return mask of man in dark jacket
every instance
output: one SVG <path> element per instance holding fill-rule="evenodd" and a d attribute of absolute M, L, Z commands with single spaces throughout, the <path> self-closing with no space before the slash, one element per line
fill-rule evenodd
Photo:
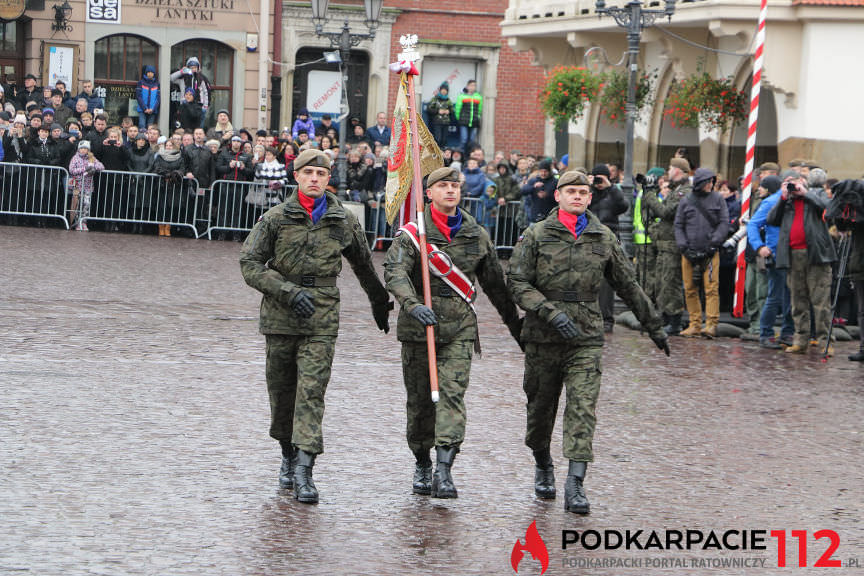
<path fill-rule="evenodd" d="M 780 227 L 776 256 L 776 267 L 788 270 L 787 274 L 795 332 L 792 346 L 786 348 L 786 352 L 804 354 L 807 350 L 811 320 L 810 311 L 812 305 L 816 335 L 824 349 L 826 343 L 831 314 L 830 310 L 831 264 L 838 257 L 822 216 L 829 203 L 824 191 L 808 188 L 806 176 L 791 172 L 784 172 L 780 198 L 768 215 L 767 224 Z M 833 349 L 828 347 L 829 355 L 833 355 Z"/>
<path fill-rule="evenodd" d="M 554 196 L 554 192 L 557 186 L 557 181 L 552 174 L 551 170 L 552 164 L 547 158 L 539 163 L 537 176 L 530 178 L 526 184 L 521 187 L 522 195 L 530 201 L 531 211 L 530 217 L 528 223 L 538 222 L 544 220 L 550 211 L 557 206 Z"/>
<path fill-rule="evenodd" d="M 618 185 L 611 182 L 611 172 L 606 164 L 601 163 L 596 165 L 592 171 L 591 188 L 592 197 L 589 209 L 597 218 L 617 236 L 619 228 L 619 216 L 627 211 L 629 206 Z M 601 285 L 599 293 L 600 308 L 603 316 L 604 328 L 605 333 L 612 333 L 614 324 L 614 289 L 604 280 Z"/>
<path fill-rule="evenodd" d="M 215 171 L 218 179 L 240 181 L 251 181 L 254 173 L 254 169 L 249 158 L 241 152 L 242 144 L 242 139 L 238 136 L 232 136 L 230 147 L 222 150 L 218 156 Z"/>
<path fill-rule="evenodd" d="M 103 98 L 95 94 L 92 80 L 84 80 L 82 83 L 82 91 L 77 95 L 76 99 L 87 99 L 87 111 L 92 113 L 97 109 L 104 110 L 105 105 Z"/>
<path fill-rule="evenodd" d="M 685 298 L 690 326 L 680 334 L 687 337 L 701 336 L 714 339 L 719 321 L 719 250 L 728 235 L 729 222 L 726 201 L 713 188 L 716 176 L 709 168 L 699 168 L 693 176 L 693 192 L 679 202 L 675 220 L 675 237 L 678 248 L 682 255 L 682 274 L 685 290 Z M 699 283 L 704 284 L 706 325 L 702 329 L 702 307 L 699 296 Z"/>
<path fill-rule="evenodd" d="M 194 142 L 183 149 L 188 158 L 188 163 L 191 174 L 197 181 L 200 189 L 208 189 L 214 179 L 215 173 L 215 163 L 213 155 L 205 145 L 206 137 L 204 130 L 199 127 L 194 130 L 193 136 Z"/>
<path fill-rule="evenodd" d="M 16 107 L 20 110 L 26 110 L 28 102 L 33 102 L 40 103 L 42 99 L 42 89 L 36 85 L 36 76 L 32 74 L 27 74 L 24 78 L 24 88 L 19 90 L 17 94 L 18 106 Z"/>
<path fill-rule="evenodd" d="M 378 112 L 376 119 L 376 124 L 368 128 L 366 132 L 366 136 L 374 148 L 375 142 L 379 142 L 384 146 L 389 146 L 391 137 L 391 131 L 387 124 L 387 120 L 386 113 L 382 112 Z"/>

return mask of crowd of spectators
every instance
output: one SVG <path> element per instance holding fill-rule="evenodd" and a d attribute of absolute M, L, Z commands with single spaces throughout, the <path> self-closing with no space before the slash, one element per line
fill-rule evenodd
<path fill-rule="evenodd" d="M 177 76 L 184 86 L 184 98 L 171 134 L 163 134 L 156 123 L 160 102 L 154 69 L 145 67 L 139 87 L 139 117 L 108 118 L 91 81 L 83 81 L 80 93 L 73 97 L 61 81 L 53 87 L 39 88 L 34 75 L 25 76 L 23 88 L 10 84 L 0 87 L 0 161 L 67 168 L 71 179 L 70 219 L 88 213 L 91 195 L 103 171 L 160 175 L 167 183 L 194 179 L 199 194 L 216 181 L 254 182 L 261 185 L 233 200 L 243 205 L 233 226 L 250 229 L 260 212 L 283 201 L 293 181 L 293 159 L 308 147 L 322 149 L 334 163 L 329 189 L 344 199 L 366 204 L 372 235 L 389 236 L 380 211 L 386 184 L 388 149 L 391 135 L 387 115 L 381 112 L 369 128 L 356 116 L 348 118 L 346 148 L 340 149 L 337 127 L 329 115 L 314 120 L 305 109 L 300 110 L 293 124 L 279 132 L 234 128 L 228 110 L 217 110 L 214 125 L 205 131 L 202 93 L 208 85 L 192 58 Z M 449 85 L 443 83 L 427 107 L 427 119 L 437 138 L 446 143 L 446 128 L 470 110 L 469 130 L 461 131 L 459 146 L 443 147 L 444 163 L 460 170 L 465 206 L 500 246 L 513 246 L 520 230 L 544 218 L 557 205 L 554 196 L 559 174 L 572 168 L 587 172 L 592 183 L 591 211 L 617 235 L 620 222 L 632 223 L 635 243 L 641 245 L 643 259 L 653 264 L 660 241 L 651 249 L 651 227 L 662 219 L 662 200 L 677 190 L 682 195 L 674 213 L 665 215 L 674 226 L 675 245 L 681 259 L 679 288 L 683 290 L 691 326 L 681 332 L 672 313 L 666 316 L 670 333 L 714 337 L 720 311 L 732 311 L 736 261 L 733 234 L 742 229 L 740 190 L 742 178 L 729 178 L 693 165 L 685 148 L 678 151 L 667 167 L 654 167 L 631 199 L 624 196 L 620 186 L 622 171 L 619 163 L 599 163 L 591 169 L 568 166 L 568 158 L 555 159 L 498 150 L 490 160 L 475 139 L 483 101 L 469 82 L 456 104 L 448 98 Z M 757 340 L 763 347 L 802 353 L 812 341 L 826 341 L 832 290 L 832 268 L 837 269 L 839 232 L 820 219 L 837 182 L 813 162 L 795 160 L 783 172 L 776 163 L 763 163 L 755 173 L 749 213 L 742 219 L 748 235 L 746 309 L 750 324 L 743 338 Z M 854 321 L 859 305 L 850 286 L 843 284 L 836 322 Z M 601 308 L 607 329 L 611 331 L 613 294 L 606 285 L 601 291 Z M 640 276 L 655 301 L 663 293 L 652 273 Z M 335 162 L 344 155 L 348 167 L 343 188 Z M 781 334 L 773 334 L 774 318 L 782 316 Z M 640 204 L 642 193 L 650 188 L 650 202 Z M 200 213 L 195 216 L 206 222 L 217 214 Z M 161 225 L 158 233 L 170 236 L 171 226 Z M 113 186 L 131 181 L 114 179 Z M 88 228 L 79 218 L 78 229 Z"/>

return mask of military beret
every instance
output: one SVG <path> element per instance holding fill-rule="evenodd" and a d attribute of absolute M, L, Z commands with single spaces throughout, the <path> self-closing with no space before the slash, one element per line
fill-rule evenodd
<path fill-rule="evenodd" d="M 331 169 L 331 161 L 329 157 L 320 150 L 316 149 L 307 149 L 300 153 L 294 160 L 294 170 L 297 171 L 307 166 L 319 167 L 329 170 Z"/>
<path fill-rule="evenodd" d="M 458 182 L 459 180 L 459 172 L 457 169 L 449 167 L 441 167 L 430 173 L 427 179 L 427 189 L 436 183 L 441 181 Z"/>
<path fill-rule="evenodd" d="M 561 175 L 558 181 L 557 188 L 560 189 L 569 185 L 578 185 L 591 186 L 588 177 L 585 173 L 578 171 L 569 171 Z"/>
<path fill-rule="evenodd" d="M 683 158 L 673 157 L 670 161 L 670 166 L 678 168 L 685 172 L 690 173 L 690 165 L 687 160 Z"/>
<path fill-rule="evenodd" d="M 794 167 L 798 167 L 805 166 L 806 163 L 805 160 L 799 159 L 793 159 L 788 163 L 788 167 L 792 168 Z"/>
<path fill-rule="evenodd" d="M 759 166 L 759 171 L 775 171 L 779 173 L 780 169 L 779 165 L 773 162 L 765 162 Z"/>

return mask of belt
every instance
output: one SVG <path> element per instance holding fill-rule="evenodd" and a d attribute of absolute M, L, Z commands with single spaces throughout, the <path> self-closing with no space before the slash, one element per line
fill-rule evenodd
<path fill-rule="evenodd" d="M 547 299 L 555 301 L 572 302 L 592 302 L 598 297 L 594 294 L 584 294 L 574 291 L 549 290 L 543 292 Z"/>
<path fill-rule="evenodd" d="M 327 277 L 319 277 L 312 275 L 288 275 L 284 277 L 288 281 L 303 287 L 333 287 L 337 286 L 336 278 L 335 276 Z"/>

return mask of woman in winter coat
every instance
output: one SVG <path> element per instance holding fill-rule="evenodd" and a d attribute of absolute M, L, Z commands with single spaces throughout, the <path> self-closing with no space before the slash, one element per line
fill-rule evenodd
<path fill-rule="evenodd" d="M 229 115 L 227 110 L 223 109 L 217 112 L 216 117 L 216 125 L 207 131 L 207 138 L 219 141 L 220 146 L 227 146 L 234 135 L 234 128 L 230 120 Z"/>
<path fill-rule="evenodd" d="M 287 184 L 287 173 L 284 165 L 279 161 L 275 148 L 265 147 L 263 160 L 255 164 L 255 171 L 254 180 L 257 186 L 249 192 L 245 198 L 246 207 L 246 228 L 252 228 L 260 215 L 276 205 L 284 202 L 284 189 Z"/>
<path fill-rule="evenodd" d="M 142 133 L 137 136 L 133 142 L 129 155 L 129 169 L 132 173 L 132 188 L 135 192 L 135 200 L 133 208 L 133 219 L 140 220 L 149 220 L 152 201 L 155 193 L 152 177 L 136 177 L 134 173 L 152 174 L 155 160 L 155 154 L 148 142 L 146 136 Z"/>
<path fill-rule="evenodd" d="M 86 219 L 89 215 L 91 197 L 93 190 L 93 177 L 98 172 L 104 170 L 103 164 L 97 160 L 90 150 L 91 146 L 89 141 L 83 140 L 78 143 L 78 153 L 70 160 L 69 173 L 74 180 L 72 185 L 73 195 L 70 212 L 70 222 L 77 222 L 76 230 L 87 231 Z"/>
<path fill-rule="evenodd" d="M 156 205 L 152 207 L 155 211 L 155 220 L 174 222 L 184 215 L 184 209 L 187 204 L 186 195 L 184 188 L 184 175 L 188 172 L 182 152 L 170 138 L 165 143 L 164 148 L 155 154 L 153 171 L 163 178 L 159 186 Z M 160 224 L 159 236 L 171 236 L 170 224 Z"/>

